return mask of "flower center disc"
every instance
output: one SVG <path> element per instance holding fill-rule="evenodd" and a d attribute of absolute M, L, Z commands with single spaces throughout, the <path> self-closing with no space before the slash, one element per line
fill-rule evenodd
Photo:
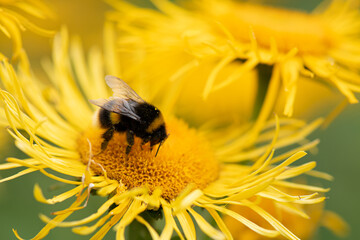
<path fill-rule="evenodd" d="M 78 141 L 78 149 L 83 163 L 87 164 L 89 160 L 89 144 L 88 139 L 91 142 L 92 158 L 97 164 L 90 164 L 91 168 L 95 174 L 103 175 L 103 171 L 101 167 L 106 171 L 108 177 L 122 182 L 129 189 L 142 186 L 147 186 L 152 191 L 159 187 L 162 191 L 162 197 L 167 200 L 172 200 L 190 183 L 195 184 L 197 188 L 202 189 L 218 178 L 219 164 L 215 158 L 212 149 L 206 139 L 193 129 L 191 129 L 183 122 L 174 118 L 170 118 L 166 123 L 167 132 L 170 134 L 161 147 L 156 158 L 157 144 L 150 152 L 149 142 L 141 147 L 141 139 L 135 136 L 135 143 L 128 155 L 125 152 L 127 145 L 126 138 L 124 133 L 115 133 L 105 150 L 99 154 L 103 140 L 102 135 L 105 129 L 91 128 L 85 131 Z"/>

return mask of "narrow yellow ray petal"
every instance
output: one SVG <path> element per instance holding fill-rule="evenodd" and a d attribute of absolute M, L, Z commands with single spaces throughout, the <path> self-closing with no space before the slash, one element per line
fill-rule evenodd
<path fill-rule="evenodd" d="M 231 56 L 228 56 L 219 61 L 219 62 L 214 68 L 210 74 L 206 82 L 203 93 L 203 99 L 207 99 L 208 95 L 213 91 L 213 86 L 216 79 L 216 78 L 221 70 L 228 64 L 235 59 L 235 57 L 230 55 Z"/>
<path fill-rule="evenodd" d="M 26 12 L 29 13 L 29 14 L 41 19 L 49 18 L 53 17 L 54 13 L 45 5 L 42 2 L 38 1 L 30 1 L 28 2 L 22 1 L 18 2 L 14 2 L 13 5 Z"/>
<path fill-rule="evenodd" d="M 108 214 L 107 214 L 95 223 L 94 225 L 90 226 L 86 226 L 76 227 L 72 228 L 72 231 L 77 234 L 82 235 L 88 235 L 92 233 L 100 226 L 104 225 L 105 223 L 112 215 Z"/>
<path fill-rule="evenodd" d="M 165 96 L 165 100 L 161 107 L 162 107 L 162 111 L 166 113 L 172 113 L 172 109 L 174 109 L 174 107 L 179 97 L 180 97 L 181 91 L 183 87 L 184 82 L 183 79 L 179 79 L 179 80 L 174 82 L 169 89 L 167 89 Z"/>
<path fill-rule="evenodd" d="M 96 213 L 92 214 L 89 216 L 80 220 L 68 222 L 64 222 L 58 223 L 57 227 L 72 227 L 86 224 L 98 218 L 108 210 L 110 206 L 114 203 L 114 198 L 112 198 L 108 200 L 99 208 L 98 209 Z M 45 219 L 44 217 L 43 219 Z"/>
<path fill-rule="evenodd" d="M 225 189 L 219 192 L 218 187 L 210 189 L 209 187 L 203 191 L 205 194 L 212 197 L 217 198 L 224 196 L 229 196 L 229 197 L 222 198 L 209 200 L 211 199 L 206 199 L 206 201 L 208 201 L 212 203 L 221 204 L 225 204 L 230 202 L 231 201 L 239 201 L 243 199 L 246 199 L 265 189 L 271 185 L 274 181 L 274 180 L 275 179 L 271 178 L 266 180 L 260 182 L 260 183 L 248 188 L 244 187 L 244 189 L 241 189 L 235 185 L 234 187 L 229 189 Z M 201 202 L 201 198 L 197 201 Z"/>
<path fill-rule="evenodd" d="M 24 240 L 25 239 L 21 238 L 17 231 L 18 230 L 12 229 L 13 232 L 16 238 L 20 240 Z"/>
<path fill-rule="evenodd" d="M 263 228 L 251 221 L 237 213 L 224 207 L 213 205 L 206 205 L 203 207 L 211 208 L 217 211 L 227 215 L 235 219 L 243 224 L 255 232 L 266 237 L 273 238 L 279 236 L 279 232 L 277 231 Z"/>
<path fill-rule="evenodd" d="M 158 234 L 154 228 L 145 220 L 141 217 L 140 216 L 136 216 L 136 220 L 138 221 L 145 226 L 148 230 L 153 240 L 157 240 L 161 238 L 159 236 Z"/>
<path fill-rule="evenodd" d="M 125 229 L 136 217 L 137 216 L 147 208 L 147 204 L 145 204 L 141 201 L 136 199 L 134 199 L 132 203 L 127 210 L 118 224 L 114 226 L 114 228 L 116 231 L 116 239 L 125 239 L 124 235 Z"/>
<path fill-rule="evenodd" d="M 161 239 L 167 240 L 166 239 L 170 240 L 173 233 L 173 230 L 175 230 L 181 240 L 184 240 L 183 234 L 182 234 L 175 221 L 173 217 L 172 210 L 171 206 L 170 205 L 166 200 L 162 199 L 160 199 L 163 208 L 165 219 L 165 226 L 160 236 L 160 240 Z"/>
<path fill-rule="evenodd" d="M 266 179 L 268 179 L 274 177 L 275 177 L 280 173 L 284 171 L 286 167 L 305 156 L 308 153 L 304 152 L 301 151 L 296 153 L 283 162 L 277 166 L 274 167 L 258 176 L 254 177 L 257 179 L 250 182 L 254 185 L 257 184 Z"/>
<path fill-rule="evenodd" d="M 297 167 L 293 167 L 289 169 L 288 169 L 282 173 L 277 176 L 276 179 L 278 180 L 282 179 L 286 179 L 301 175 L 302 174 L 311 170 L 316 167 L 316 162 L 309 162 Z"/>
<path fill-rule="evenodd" d="M 286 96 L 286 101 L 284 109 L 284 115 L 288 116 L 288 117 L 292 116 L 293 110 L 293 106 L 295 101 L 295 97 L 297 89 L 297 83 L 299 75 L 300 70 L 302 66 L 301 62 L 298 60 L 294 58 L 286 60 L 282 64 L 281 71 L 282 69 L 282 79 L 284 84 L 284 88 Z"/>
<path fill-rule="evenodd" d="M 107 196 L 115 190 L 119 185 L 119 183 L 115 181 L 115 182 L 107 186 L 103 187 L 100 188 L 97 192 L 98 195 L 101 196 Z"/>
<path fill-rule="evenodd" d="M 171 208 L 165 204 L 163 204 L 163 208 L 165 219 L 165 225 L 160 236 L 160 239 L 165 240 L 170 240 L 173 233 L 173 229 L 171 219 L 172 217 Z"/>
<path fill-rule="evenodd" d="M 79 181 L 73 181 L 65 179 L 59 177 L 49 173 L 44 170 L 44 166 L 42 165 L 34 165 L 29 162 L 25 162 L 22 160 L 17 159 L 13 158 L 9 158 L 8 161 L 15 163 L 20 164 L 23 166 L 30 168 L 39 170 L 40 172 L 48 177 L 60 182 L 67 183 L 67 184 L 78 185 L 82 183 Z"/>
<path fill-rule="evenodd" d="M 293 202 L 296 200 L 301 199 L 305 199 L 305 197 L 313 197 L 315 195 L 310 194 L 311 195 L 294 195 L 296 196 L 287 193 L 287 192 L 282 191 L 279 189 L 273 186 L 269 186 L 266 190 L 258 193 L 257 195 L 260 196 L 266 196 L 269 198 L 279 202 Z M 315 194 L 316 197 L 317 194 Z"/>
<path fill-rule="evenodd" d="M 9 161 L 9 163 L 6 163 L 0 164 L 0 170 L 2 170 L 16 168 L 24 166 L 26 166 L 26 164 L 28 164 L 32 166 L 35 166 L 41 163 L 37 160 L 33 159 L 23 159 L 19 161 L 21 162 L 13 162 L 11 161 L 16 159 L 14 158 L 7 158 L 7 161 Z M 24 165 L 22 164 L 25 163 Z M 18 160 L 17 158 L 16 160 Z"/>
<path fill-rule="evenodd" d="M 6 182 L 7 181 L 12 180 L 19 177 L 27 174 L 38 170 L 39 169 L 33 169 L 29 168 L 31 169 L 26 169 L 19 172 L 8 177 L 0 179 L 0 183 Z"/>
<path fill-rule="evenodd" d="M 312 198 L 317 195 L 319 195 L 317 193 L 309 195 L 309 196 L 300 195 L 296 197 L 295 196 L 291 199 L 288 198 L 290 197 L 284 196 L 277 196 L 272 193 L 266 192 L 265 191 L 257 194 L 259 196 L 273 200 L 279 202 L 289 202 L 301 204 L 314 204 L 322 202 L 327 198 L 325 197 Z"/>
<path fill-rule="evenodd" d="M 291 117 L 293 114 L 294 108 L 294 104 L 296 96 L 297 89 L 296 86 L 292 86 L 288 91 L 287 93 L 286 102 L 284 109 L 284 115 L 288 117 Z"/>
<path fill-rule="evenodd" d="M 198 60 L 194 60 L 187 63 L 178 69 L 169 79 L 171 81 L 175 81 L 177 80 L 189 71 L 198 66 L 199 64 Z"/>
<path fill-rule="evenodd" d="M 226 239 L 228 240 L 232 240 L 233 238 L 229 230 L 225 224 L 223 220 L 220 216 L 214 209 L 208 208 L 205 207 L 205 208 L 210 214 L 217 224 L 221 231 L 225 236 Z"/>
<path fill-rule="evenodd" d="M 33 32 L 43 36 L 50 37 L 54 36 L 55 32 L 55 31 L 50 30 L 46 30 L 42 28 L 41 28 L 36 25 L 32 23 L 24 17 L 17 13 L 8 9 L 6 9 L 6 13 L 14 19 L 15 18 L 27 29 L 28 29 Z"/>
<path fill-rule="evenodd" d="M 177 217 L 185 235 L 186 239 L 196 239 L 196 234 L 195 227 L 193 223 L 193 221 L 190 216 L 185 209 L 177 213 L 176 216 Z"/>
<path fill-rule="evenodd" d="M 310 219 L 310 216 L 301 209 L 300 209 L 296 206 L 293 204 L 288 203 L 284 202 L 277 202 L 276 205 L 285 211 L 292 213 L 290 214 L 295 214 L 305 219 Z"/>
<path fill-rule="evenodd" d="M 176 224 L 172 211 L 171 213 L 171 208 L 166 208 L 168 209 L 164 209 L 164 214 L 166 210 L 166 212 L 165 217 L 167 214 L 168 218 L 169 219 L 166 219 L 167 222 L 171 224 L 172 227 L 175 231 L 181 240 L 185 240 L 185 239 L 182 233 L 178 227 L 177 222 Z M 162 198 L 161 201 L 163 205 L 161 206 L 164 206 L 164 200 Z"/>
<path fill-rule="evenodd" d="M 103 67 L 104 63 L 104 57 L 103 57 L 101 52 L 98 48 L 94 47 L 90 49 L 89 56 L 89 62 L 88 66 L 89 76 L 93 84 L 93 88 L 97 90 L 95 91 L 91 91 L 93 95 L 92 95 L 91 99 L 95 99 L 102 98 L 105 96 L 109 96 L 110 95 L 109 91 L 103 81 L 103 76 L 104 78 L 105 74 Z"/>
<path fill-rule="evenodd" d="M 6 37 L 11 38 L 11 36 L 7 29 L 1 24 L 0 25 L 0 31 L 3 32 Z M 3 58 L 0 58 L 1 61 L 3 61 L 7 58 L 1 57 Z"/>
<path fill-rule="evenodd" d="M 0 19 L 0 23 L 7 31 L 7 32 L 11 37 L 13 44 L 13 48 L 14 56 L 12 57 L 16 58 L 19 57 L 22 46 L 22 42 L 20 32 L 15 22 L 12 20 L 10 15 L 8 14 L 4 14 L 4 12 L 1 12 L 6 16 L 1 17 Z"/>
<path fill-rule="evenodd" d="M 116 49 L 116 41 L 114 24 L 109 21 L 106 21 L 104 27 L 104 32 L 103 34 L 104 42 L 103 46 L 104 50 L 105 71 L 109 74 L 115 76 L 121 76 L 122 69 L 122 65 L 120 64 L 118 56 L 114 49 Z M 118 0 L 117 2 L 113 1 L 112 2 L 118 3 Z"/>
<path fill-rule="evenodd" d="M 190 213 L 194 218 L 201 230 L 206 234 L 213 239 L 225 239 L 225 238 L 224 234 L 220 231 L 211 226 L 201 215 L 196 212 L 191 208 L 187 208 Z"/>
<path fill-rule="evenodd" d="M 278 115 L 275 115 L 275 120 L 276 124 L 275 133 L 272 140 L 264 154 L 255 162 L 251 168 L 251 171 L 254 171 L 249 175 L 252 176 L 253 176 L 260 172 L 265 168 L 267 167 L 273 157 L 275 144 L 279 136 L 280 128 Z"/>
<path fill-rule="evenodd" d="M 200 189 L 196 189 L 190 193 L 184 198 L 179 202 L 175 205 L 173 205 L 173 210 L 175 215 L 178 211 L 182 211 L 192 205 L 197 199 L 203 195 L 203 193 Z"/>
<path fill-rule="evenodd" d="M 70 211 L 62 215 L 59 215 L 54 218 L 33 238 L 33 240 L 37 240 L 42 239 L 47 235 L 48 235 L 49 231 L 57 226 L 58 223 L 63 221 L 64 220 L 73 213 Z M 73 209 L 78 207 L 78 206 L 82 204 L 83 201 L 87 198 L 87 194 L 85 193 L 84 192 L 69 208 L 69 209 Z"/>
<path fill-rule="evenodd" d="M 275 184 L 274 185 L 282 186 L 284 187 L 300 189 L 305 190 L 317 192 L 327 192 L 331 189 L 327 188 L 324 188 L 302 184 L 290 182 L 282 181 L 277 181 L 273 183 Z"/>
<path fill-rule="evenodd" d="M 320 142 L 319 138 L 314 140 L 308 143 L 292 149 L 278 156 L 274 157 L 271 161 L 271 163 L 276 163 L 285 159 L 289 157 L 297 152 L 302 151 L 306 151 L 313 148 L 319 144 Z"/>
<path fill-rule="evenodd" d="M 78 234 L 85 235 L 91 234 L 93 232 L 99 227 L 105 224 L 105 223 L 108 219 L 109 218 L 115 215 L 118 215 L 120 218 L 125 213 L 129 206 L 131 201 L 130 199 L 126 199 L 124 202 L 119 205 L 109 213 L 103 217 L 92 226 L 86 226 L 76 227 L 72 229 L 72 231 Z M 106 234 L 106 233 L 108 230 L 107 231 L 103 233 Z"/>
<path fill-rule="evenodd" d="M 76 37 L 72 39 L 70 46 L 70 56 L 74 65 L 74 70 L 77 77 L 80 85 L 83 90 L 86 99 L 94 99 L 91 94 L 93 92 L 97 92 L 92 90 L 93 87 L 90 81 L 91 79 L 88 73 L 87 68 L 85 61 L 84 51 L 83 51 L 81 42 L 79 37 Z M 105 96 L 101 96 L 103 97 L 107 97 L 106 94 Z"/>
<path fill-rule="evenodd" d="M 332 81 L 340 91 L 342 93 L 346 96 L 349 102 L 353 104 L 356 103 L 358 103 L 358 101 L 354 94 L 351 90 L 348 85 L 344 83 L 335 77 L 332 77 L 331 79 Z"/>
<path fill-rule="evenodd" d="M 121 214 L 116 214 L 118 215 L 114 215 L 109 221 L 105 223 L 101 229 L 97 231 L 95 235 L 92 236 L 90 240 L 96 240 L 103 239 L 108 231 L 120 220 L 122 216 Z"/>
<path fill-rule="evenodd" d="M 334 179 L 335 178 L 331 175 L 323 172 L 315 171 L 317 170 L 314 170 L 310 171 L 306 173 L 307 175 L 315 177 L 324 179 L 329 181 L 333 181 Z"/>
<path fill-rule="evenodd" d="M 74 76 L 71 75 L 67 66 L 69 64 L 68 47 L 68 33 L 66 28 L 62 28 L 60 34 L 55 36 L 54 40 L 53 55 L 53 70 L 55 71 L 49 73 L 49 77 L 52 82 L 59 90 L 60 96 L 63 101 L 59 102 L 59 110 L 64 117 L 74 126 L 81 131 L 85 127 L 90 126 L 92 113 L 90 106 L 87 100 L 83 96 L 80 89 L 77 87 L 76 82 L 73 78 Z M 73 104 L 75 102 L 78 104 Z"/>
<path fill-rule="evenodd" d="M 82 187 L 83 186 L 78 186 L 68 191 L 58 195 L 50 199 L 46 199 L 43 194 L 41 189 L 39 185 L 36 183 L 34 186 L 34 188 L 33 193 L 36 200 L 43 203 L 48 204 L 53 204 L 64 201 L 65 200 L 73 196 L 81 191 Z"/>
<path fill-rule="evenodd" d="M 230 76 L 213 87 L 213 90 L 214 92 L 220 90 L 235 81 L 242 77 L 244 74 L 252 70 L 256 67 L 259 62 L 258 62 L 257 58 L 251 58 L 248 60 L 240 66 L 239 67 L 239 68 L 235 70 L 235 72 L 230 75 Z"/>
<path fill-rule="evenodd" d="M 251 201 L 244 200 L 243 203 L 247 206 L 253 210 L 261 216 L 271 225 L 283 235 L 289 239 L 300 240 L 299 238 L 288 229 L 281 223 L 275 218 L 263 209 L 260 207 L 250 202 Z"/>
<path fill-rule="evenodd" d="M 275 150 L 272 148 L 271 149 L 269 148 L 270 151 L 265 153 L 260 159 L 256 161 L 254 165 L 252 166 L 251 167 L 250 171 L 253 171 L 245 178 L 250 178 L 262 172 L 267 168 L 271 161 L 274 155 Z M 266 159 L 261 166 L 257 166 L 257 168 L 256 169 L 255 165 L 258 165 L 258 163 L 262 163 L 263 160 L 261 160 L 265 158 L 263 157 L 267 157 Z M 274 146 L 270 146 L 272 147 Z M 275 145 L 275 142 L 274 143 Z"/>
<path fill-rule="evenodd" d="M 267 92 L 259 114 L 254 125 L 248 134 L 248 140 L 245 146 L 250 146 L 253 144 L 264 125 L 266 121 L 271 113 L 273 109 L 274 104 L 276 100 L 280 85 L 280 73 L 279 66 L 275 65 L 272 74 Z"/>

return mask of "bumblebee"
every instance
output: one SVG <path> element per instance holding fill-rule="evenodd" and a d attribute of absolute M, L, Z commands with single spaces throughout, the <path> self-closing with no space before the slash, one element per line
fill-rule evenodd
<path fill-rule="evenodd" d="M 113 90 L 113 96 L 108 99 L 102 99 L 90 100 L 90 103 L 100 107 L 100 109 L 97 113 L 96 117 L 101 128 L 108 129 L 102 134 L 103 141 L 101 145 L 101 152 L 105 150 L 110 140 L 112 139 L 114 132 L 126 132 L 127 145 L 126 154 L 129 154 L 134 143 L 134 136 L 138 137 L 142 139 L 142 145 L 150 141 L 151 150 L 155 144 L 159 144 L 159 146 L 155 156 L 156 156 L 161 145 L 168 136 L 166 130 L 164 119 L 159 109 L 143 100 L 133 89 L 122 80 L 116 77 L 107 75 L 105 78 L 106 83 Z"/>

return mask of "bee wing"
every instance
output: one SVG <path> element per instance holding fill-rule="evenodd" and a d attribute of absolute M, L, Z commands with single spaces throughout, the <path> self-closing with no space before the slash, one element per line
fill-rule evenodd
<path fill-rule="evenodd" d="M 111 112 L 114 112 L 128 117 L 133 119 L 137 121 L 141 121 L 141 117 L 135 113 L 135 108 L 138 104 L 138 103 L 132 100 L 127 100 L 122 98 L 114 97 L 115 98 L 105 99 L 101 99 L 89 100 L 90 102 L 91 103 Z"/>
<path fill-rule="evenodd" d="M 122 80 L 114 76 L 108 75 L 105 78 L 105 80 L 107 84 L 112 90 L 114 94 L 112 95 L 116 98 L 130 99 L 136 101 L 134 102 L 143 103 L 145 102 L 129 85 Z"/>

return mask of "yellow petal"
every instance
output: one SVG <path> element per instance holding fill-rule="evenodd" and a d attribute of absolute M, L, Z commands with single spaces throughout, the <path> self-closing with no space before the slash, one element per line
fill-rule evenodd
<path fill-rule="evenodd" d="M 160 239 L 158 234 L 152 226 L 145 220 L 141 217 L 140 216 L 136 216 L 136 220 L 143 224 L 148 230 L 152 238 L 152 239 L 156 240 Z"/>
<path fill-rule="evenodd" d="M 54 197 L 50 199 L 46 199 L 43 195 L 42 191 L 39 185 L 35 183 L 34 188 L 34 196 L 37 201 L 47 204 L 53 204 L 64 201 L 65 200 L 73 196 L 81 191 L 82 187 L 83 186 L 78 186 L 66 192 Z"/>
<path fill-rule="evenodd" d="M 212 227 L 200 214 L 196 213 L 193 209 L 189 208 L 187 209 L 194 218 L 201 230 L 206 234 L 213 239 L 225 239 L 225 238 L 224 234 L 220 231 Z"/>

